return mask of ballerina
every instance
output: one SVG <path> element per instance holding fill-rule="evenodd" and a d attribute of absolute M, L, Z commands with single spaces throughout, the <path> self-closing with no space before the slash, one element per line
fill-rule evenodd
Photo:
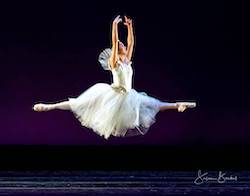
<path fill-rule="evenodd" d="M 68 100 L 56 103 L 44 104 L 46 103 L 38 103 L 33 106 L 33 110 L 38 112 L 49 111 L 57 109 L 71 111 L 80 122 L 82 126 L 89 128 L 99 135 L 107 139 L 111 136 L 122 137 L 145 135 L 151 126 L 156 121 L 155 117 L 158 112 L 170 109 L 177 109 L 178 112 L 182 112 L 189 108 L 197 107 L 195 102 L 176 102 L 172 103 L 163 101 L 147 95 L 145 92 L 139 92 L 132 88 L 132 80 L 133 70 L 131 65 L 132 61 L 131 62 L 134 46 L 134 36 L 132 20 L 125 16 L 125 20 L 123 24 L 126 26 L 128 32 L 127 39 L 127 47 L 118 39 L 118 25 L 122 20 L 119 14 L 112 22 L 112 30 L 111 34 L 112 40 L 112 49 L 108 48 L 101 52 L 98 59 L 104 70 L 108 70 L 112 72 L 113 82 L 111 85 L 106 83 L 97 83 L 86 90 L 76 98 L 68 98 Z"/>

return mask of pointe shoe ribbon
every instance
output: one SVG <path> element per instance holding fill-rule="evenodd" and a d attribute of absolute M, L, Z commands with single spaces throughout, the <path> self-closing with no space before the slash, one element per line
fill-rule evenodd
<path fill-rule="evenodd" d="M 192 108 L 196 107 L 196 103 L 194 102 L 179 102 L 177 103 L 178 107 L 178 111 L 180 112 L 184 112 L 182 111 L 186 110 L 186 108 Z"/>

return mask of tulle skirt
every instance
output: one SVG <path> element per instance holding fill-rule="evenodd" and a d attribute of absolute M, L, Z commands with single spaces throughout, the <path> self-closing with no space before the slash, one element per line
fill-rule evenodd
<path fill-rule="evenodd" d="M 75 98 L 68 98 L 70 104 L 71 110 L 76 118 L 80 121 L 81 125 L 87 127 L 91 129 L 99 135 L 107 139 L 112 135 L 122 137 L 126 137 L 146 134 L 150 127 L 155 121 L 155 117 L 159 110 L 159 106 L 160 100 L 149 96 L 143 92 L 138 92 L 134 89 L 132 89 L 128 92 L 125 92 L 121 89 L 117 89 L 106 83 L 97 83 L 89 88 L 85 91 L 79 96 Z"/>

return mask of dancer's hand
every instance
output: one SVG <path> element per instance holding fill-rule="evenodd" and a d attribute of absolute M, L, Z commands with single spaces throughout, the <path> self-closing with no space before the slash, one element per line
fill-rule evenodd
<path fill-rule="evenodd" d="M 121 20 L 120 15 L 119 15 L 113 20 L 113 24 L 117 24 L 116 25 L 122 21 L 122 18 Z"/>
<path fill-rule="evenodd" d="M 132 25 L 132 19 L 127 18 L 127 16 L 124 16 L 125 20 L 125 22 L 123 24 L 128 27 Z"/>

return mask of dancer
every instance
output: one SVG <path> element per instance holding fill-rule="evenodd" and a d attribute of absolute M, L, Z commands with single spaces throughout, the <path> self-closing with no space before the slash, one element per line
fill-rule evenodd
<path fill-rule="evenodd" d="M 67 110 L 72 112 L 76 118 L 80 121 L 81 125 L 89 128 L 99 135 L 107 139 L 112 135 L 118 137 L 124 137 L 142 135 L 146 134 L 150 127 L 155 121 L 155 117 L 158 112 L 170 109 L 175 109 L 179 112 L 182 112 L 189 108 L 197 107 L 195 102 L 177 102 L 173 103 L 162 101 L 153 97 L 149 96 L 144 92 L 139 92 L 132 88 L 132 80 L 133 70 L 131 65 L 134 46 L 134 36 L 132 20 L 125 16 L 125 20 L 123 24 L 127 27 L 128 34 L 127 37 L 127 47 L 118 39 L 118 25 L 122 22 L 122 18 L 118 15 L 112 22 L 112 30 L 111 34 L 112 38 L 112 48 L 107 48 L 100 54 L 98 59 L 103 69 L 111 71 L 113 78 L 113 82 L 111 85 L 106 83 L 97 83 L 86 90 L 82 94 L 75 98 L 68 98 L 68 101 L 48 104 L 40 103 L 34 105 L 33 110 L 38 112 L 56 110 L 54 109 Z"/>

